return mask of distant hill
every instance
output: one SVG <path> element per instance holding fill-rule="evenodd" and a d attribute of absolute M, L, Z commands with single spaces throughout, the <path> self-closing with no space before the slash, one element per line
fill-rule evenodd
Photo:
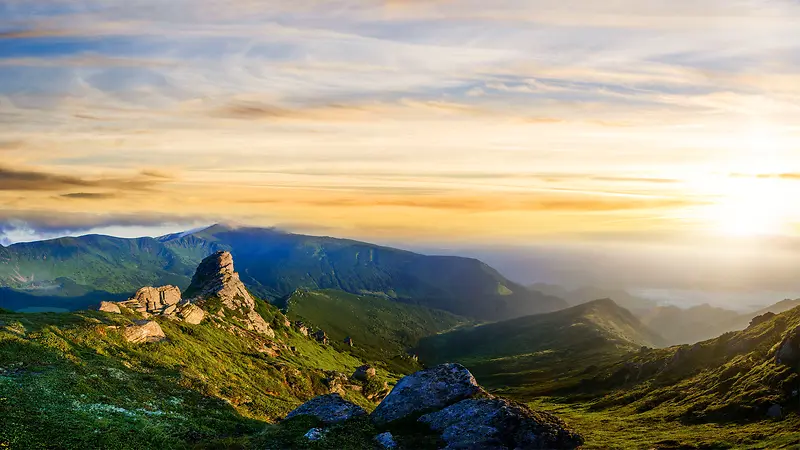
<path fill-rule="evenodd" d="M 564 299 L 570 306 L 575 306 L 595 300 L 609 298 L 619 305 L 638 315 L 657 306 L 655 301 L 633 295 L 623 289 L 617 289 L 605 288 L 594 286 L 584 286 L 574 289 L 569 289 L 559 285 L 543 283 L 537 283 L 532 285 L 528 286 L 529 289 L 537 291 Z"/>
<path fill-rule="evenodd" d="M 439 310 L 391 301 L 381 297 L 351 294 L 335 290 L 297 291 L 281 301 L 287 316 L 293 320 L 301 320 L 308 326 L 324 330 L 330 338 L 332 346 L 343 352 L 348 352 L 363 360 L 396 373 L 408 373 L 420 368 L 419 363 L 409 355 L 408 350 L 417 344 L 421 338 L 452 328 L 467 322 L 464 318 Z M 353 339 L 353 346 L 344 343 L 346 337 Z"/>
<path fill-rule="evenodd" d="M 217 251 L 228 250 L 234 255 L 242 280 L 254 294 L 274 301 L 299 289 L 336 289 L 357 294 L 371 294 L 402 302 L 418 304 L 484 320 L 495 320 L 560 309 L 566 306 L 564 300 L 529 290 L 508 280 L 486 264 L 474 259 L 444 256 L 430 256 L 349 240 L 301 235 L 263 228 L 235 228 L 216 225 L 205 229 L 157 238 L 123 239 L 104 236 L 86 236 L 12 245 L 0 249 L 0 285 L 9 289 L 0 292 L 0 306 L 17 309 L 33 306 L 53 306 L 75 309 L 95 303 L 106 294 L 113 299 L 132 294 L 139 286 L 172 284 L 184 289 L 188 286 L 193 269 L 205 257 Z"/>
<path fill-rule="evenodd" d="M 506 386 L 535 386 L 539 389 L 551 389 L 559 384 L 559 379 L 575 376 L 575 370 L 582 371 L 591 365 L 615 361 L 621 356 L 647 346 L 661 346 L 664 340 L 648 329 L 630 312 L 608 299 L 594 301 L 552 313 L 528 316 L 505 321 L 458 330 L 426 338 L 420 341 L 418 352 L 423 361 L 431 364 L 443 361 L 457 361 L 468 367 L 488 386 L 495 388 Z"/>
<path fill-rule="evenodd" d="M 634 407 L 639 412 L 658 410 L 671 417 L 690 423 L 764 420 L 770 414 L 781 416 L 789 412 L 798 410 L 800 386 L 800 306 L 775 316 L 765 317 L 741 331 L 726 333 L 716 338 L 694 344 L 644 351 L 598 370 L 597 375 L 585 378 L 577 391 L 600 392 L 602 396 L 592 408 L 599 409 L 624 405 Z"/>

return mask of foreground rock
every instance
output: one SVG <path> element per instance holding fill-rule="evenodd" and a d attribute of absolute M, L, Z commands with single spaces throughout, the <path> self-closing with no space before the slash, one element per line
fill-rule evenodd
<path fill-rule="evenodd" d="M 188 301 L 181 299 L 181 292 L 177 286 L 164 286 L 162 287 L 146 287 L 138 290 L 134 296 L 128 300 L 121 302 L 101 302 L 99 310 L 114 313 L 121 313 L 120 306 L 128 308 L 141 314 L 147 318 L 153 316 L 161 316 L 176 320 L 182 320 L 192 324 L 198 324 L 205 318 L 205 311 Z"/>
<path fill-rule="evenodd" d="M 400 380 L 391 392 L 374 411 L 371 416 L 374 423 L 381 425 L 403 419 L 407 419 L 428 412 L 441 409 L 458 402 L 484 392 L 479 386 L 470 372 L 464 367 L 459 364 L 445 364 L 413 374 Z"/>
<path fill-rule="evenodd" d="M 243 324 L 247 329 L 274 338 L 274 332 L 266 321 L 255 311 L 256 303 L 240 279 L 239 274 L 234 271 L 233 258 L 231 252 L 218 252 L 202 260 L 186 293 L 187 297 L 200 300 L 218 299 L 224 307 L 232 311 Z M 224 310 L 218 313 L 224 315 Z"/>
<path fill-rule="evenodd" d="M 301 416 L 312 416 L 326 424 L 333 424 L 346 421 L 356 417 L 367 415 L 367 412 L 362 408 L 343 399 L 340 394 L 335 393 L 317 397 L 305 403 L 287 415 L 285 419 Z"/>
<path fill-rule="evenodd" d="M 129 326 L 124 329 L 123 334 L 123 338 L 127 341 L 133 343 L 148 343 L 159 342 L 165 340 L 166 336 L 158 323 L 150 320 L 140 320 Z"/>
<path fill-rule="evenodd" d="M 442 434 L 442 439 L 448 444 L 447 449 L 572 449 L 584 444 L 581 436 L 569 430 L 564 422 L 551 414 L 533 411 L 523 405 L 497 398 L 493 399 L 484 398 L 464 400 L 439 411 L 422 416 L 419 421 L 428 425 L 434 430 Z"/>
<path fill-rule="evenodd" d="M 112 313 L 121 314 L 121 311 L 119 307 L 116 303 L 112 302 L 102 301 L 100 305 L 98 310 L 100 311 Z"/>

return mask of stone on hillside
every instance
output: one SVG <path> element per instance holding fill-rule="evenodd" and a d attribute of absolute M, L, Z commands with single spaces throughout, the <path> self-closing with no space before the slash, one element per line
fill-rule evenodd
<path fill-rule="evenodd" d="M 461 401 L 439 411 L 421 416 L 418 421 L 428 425 L 435 431 L 440 432 L 444 441 L 448 444 L 446 449 L 573 449 L 583 444 L 583 438 L 567 428 L 566 424 L 558 418 L 548 413 L 534 411 L 523 405 L 498 398 L 490 399 L 486 398 L 478 399 L 473 398 Z"/>
<path fill-rule="evenodd" d="M 125 328 L 123 332 L 123 338 L 127 341 L 133 343 L 146 343 L 159 342 L 165 340 L 166 336 L 158 323 L 150 320 L 141 320 Z"/>
<path fill-rule="evenodd" d="M 315 442 L 320 440 L 324 438 L 325 432 L 326 431 L 320 428 L 312 428 L 303 436 L 311 442 Z"/>
<path fill-rule="evenodd" d="M 130 305 L 134 309 L 141 311 L 143 310 L 151 314 L 163 314 L 164 310 L 170 306 L 175 305 L 181 301 L 181 292 L 179 288 L 175 286 L 165 286 L 161 287 L 146 287 L 139 289 L 133 297 L 125 303 Z"/>
<path fill-rule="evenodd" d="M 779 345 L 776 355 L 776 361 L 778 364 L 782 364 L 799 368 L 800 364 L 800 325 L 789 332 L 784 339 Z"/>
<path fill-rule="evenodd" d="M 98 310 L 100 311 L 119 314 L 121 313 L 121 311 L 118 305 L 114 302 L 102 301 L 100 305 Z"/>
<path fill-rule="evenodd" d="M 366 411 L 360 407 L 344 400 L 339 394 L 334 393 L 317 397 L 305 403 L 288 414 L 285 419 L 289 419 L 300 416 L 312 416 L 326 424 L 333 424 L 343 422 L 353 418 L 366 415 Z"/>
<path fill-rule="evenodd" d="M 375 439 L 382 448 L 387 450 L 396 449 L 398 446 L 394 439 L 393 435 L 389 432 L 385 432 L 376 436 Z"/>
<path fill-rule="evenodd" d="M 329 339 L 326 333 L 322 330 L 319 330 L 313 334 L 313 338 L 319 342 L 320 343 L 328 345 Z"/>
<path fill-rule="evenodd" d="M 773 404 L 767 411 L 767 416 L 771 418 L 782 418 L 783 414 L 781 406 L 777 404 Z"/>
<path fill-rule="evenodd" d="M 357 368 L 353 374 L 351 378 L 361 381 L 367 381 L 372 378 L 374 378 L 377 374 L 375 368 L 369 365 L 364 365 Z"/>
<path fill-rule="evenodd" d="M 348 347 L 353 347 L 354 345 L 354 340 L 349 336 L 344 339 L 344 344 L 350 346 Z"/>
<path fill-rule="evenodd" d="M 459 364 L 450 363 L 440 365 L 433 368 L 424 370 L 405 377 L 399 381 L 391 392 L 372 413 L 372 420 L 377 424 L 384 424 L 408 418 L 434 410 L 439 410 L 462 400 L 470 398 L 484 392 L 478 385 L 475 379 L 467 369 Z"/>
<path fill-rule="evenodd" d="M 234 271 L 233 258 L 231 252 L 217 252 L 203 260 L 198 267 L 186 292 L 188 296 L 198 299 L 218 298 L 224 306 L 231 310 L 240 312 L 246 319 L 243 324 L 247 329 L 274 338 L 274 332 L 260 314 L 255 311 L 256 304 L 254 299 L 241 281 L 239 274 Z"/>
<path fill-rule="evenodd" d="M 205 311 L 195 305 L 191 304 L 187 304 L 186 306 L 181 309 L 179 314 L 182 319 L 187 323 L 196 325 L 200 323 L 205 317 Z"/>

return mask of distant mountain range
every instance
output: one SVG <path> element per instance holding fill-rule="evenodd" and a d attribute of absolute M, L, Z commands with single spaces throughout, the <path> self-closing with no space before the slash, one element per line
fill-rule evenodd
<path fill-rule="evenodd" d="M 127 239 L 96 235 L 17 244 L 0 249 L 0 307 L 19 309 L 34 307 L 55 307 L 71 310 L 83 308 L 103 300 L 117 300 L 126 298 L 141 286 L 173 284 L 184 290 L 188 285 L 195 266 L 205 257 L 217 251 L 226 250 L 234 255 L 243 282 L 257 296 L 275 301 L 299 289 L 336 289 L 356 294 L 370 294 L 401 302 L 423 305 L 482 320 L 497 320 L 557 310 L 568 306 L 562 299 L 527 289 L 509 280 L 479 260 L 459 257 L 431 256 L 350 240 L 294 234 L 266 228 L 238 228 L 216 225 L 205 229 L 153 238 Z"/>

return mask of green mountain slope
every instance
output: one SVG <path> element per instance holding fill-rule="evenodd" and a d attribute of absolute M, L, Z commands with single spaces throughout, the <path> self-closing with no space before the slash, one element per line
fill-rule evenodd
<path fill-rule="evenodd" d="M 339 350 L 348 352 L 379 367 L 395 372 L 406 373 L 419 369 L 419 363 L 409 356 L 408 349 L 416 345 L 421 338 L 466 323 L 466 319 L 443 311 L 395 302 L 377 296 L 356 295 L 334 290 L 297 291 L 284 300 L 286 315 L 293 320 L 300 320 L 310 326 L 324 330 L 331 339 L 331 345 Z M 350 336 L 355 344 L 351 347 L 343 341 Z"/>
<path fill-rule="evenodd" d="M 657 346 L 662 344 L 662 339 L 642 325 L 630 312 L 607 299 L 591 302 L 553 313 L 529 316 L 450 332 L 422 339 L 418 348 L 421 359 L 428 364 L 449 360 L 463 363 L 490 388 L 512 387 L 510 392 L 531 389 L 542 391 L 551 390 L 590 367 L 613 361 L 644 346 Z"/>
<path fill-rule="evenodd" d="M 0 311 L 0 448 L 104 448 L 265 448 L 260 441 L 268 426 L 304 401 L 332 390 L 329 379 L 332 373 L 350 374 L 363 362 L 283 327 L 279 311 L 261 302 L 258 308 L 276 331 L 275 339 L 242 330 L 234 333 L 219 328 L 207 320 L 196 326 L 157 317 L 168 341 L 148 344 L 132 344 L 122 339 L 120 331 L 135 319 L 137 315 L 88 312 L 61 314 L 11 314 Z M 345 397 L 367 408 L 374 408 L 374 403 L 364 398 L 370 386 L 354 387 L 343 384 Z M 380 371 L 378 379 L 385 380 L 386 372 Z"/>
<path fill-rule="evenodd" d="M 88 306 L 106 293 L 113 299 L 128 295 L 143 285 L 174 284 L 183 289 L 188 286 L 193 269 L 203 257 L 221 249 L 233 252 L 243 281 L 251 291 L 262 298 L 276 300 L 299 289 L 337 289 L 357 294 L 373 294 L 408 303 L 414 303 L 486 320 L 494 320 L 560 309 L 566 305 L 562 300 L 526 289 L 509 281 L 489 266 L 475 259 L 441 256 L 429 256 L 350 240 L 299 235 L 263 228 L 231 228 L 217 225 L 204 230 L 167 236 L 157 239 L 123 239 L 100 236 L 88 236 L 14 245 L 0 249 L 0 286 L 8 288 L 0 291 L 0 306 L 15 309 L 28 306 L 56 306 L 52 297 L 65 297 L 59 304 L 70 309 Z"/>

